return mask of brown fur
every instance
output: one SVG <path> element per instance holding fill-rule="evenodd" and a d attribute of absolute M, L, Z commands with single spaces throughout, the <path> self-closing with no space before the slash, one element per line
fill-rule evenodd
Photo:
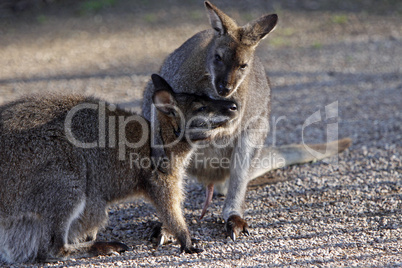
<path fill-rule="evenodd" d="M 191 253 L 201 251 L 192 247 L 190 235 L 181 210 L 183 198 L 182 183 L 184 168 L 192 149 L 186 138 L 181 138 L 176 145 L 166 148 L 168 166 L 164 168 L 164 173 L 159 172 L 157 163 L 147 166 L 136 166 L 131 157 L 134 153 L 141 159 L 151 160 L 150 124 L 141 117 L 127 112 L 95 98 L 74 95 L 58 96 L 60 95 L 28 97 L 0 106 L 0 260 L 10 263 L 16 262 L 62 260 L 71 257 L 85 257 L 126 250 L 127 246 L 117 242 L 94 242 L 98 230 L 107 224 L 106 208 L 110 205 L 142 195 L 153 203 L 163 224 L 180 242 L 182 250 Z M 178 134 L 188 134 L 189 141 L 207 139 L 218 128 L 235 117 L 236 111 L 232 109 L 234 102 L 216 101 L 187 94 L 174 94 L 169 85 L 161 78 L 153 75 L 155 86 L 158 90 L 153 97 L 155 103 L 162 106 L 157 108 L 162 140 L 167 144 L 177 139 Z M 205 130 L 196 125 L 186 126 L 180 129 L 181 119 L 175 109 L 183 111 L 185 123 L 194 116 L 204 116 L 211 127 Z M 117 137 L 121 138 L 121 131 L 125 131 L 125 139 L 131 143 L 138 142 L 145 135 L 145 143 L 135 149 L 109 139 L 114 128 Z M 71 126 L 65 125 L 72 109 L 84 104 L 95 105 L 96 109 L 81 109 L 72 117 Z M 77 140 L 88 143 L 98 141 L 94 148 L 82 148 L 73 143 Z M 108 130 L 103 144 L 100 130 L 104 127 Z M 105 122 L 100 121 L 101 107 L 105 107 Z M 124 125 L 123 129 L 117 126 L 129 118 L 136 119 Z M 66 130 L 70 130 L 76 140 L 69 139 Z M 121 153 L 121 149 L 125 150 L 123 162 Z M 110 124 L 112 119 L 116 120 L 116 125 Z M 206 110 L 199 110 L 200 106 L 204 106 Z M 197 134 L 191 134 L 193 130 L 198 130 Z"/>
<path fill-rule="evenodd" d="M 251 165 L 254 160 L 260 160 L 268 157 L 276 148 L 260 148 L 264 145 L 269 129 L 270 99 L 270 86 L 263 65 L 255 53 L 258 43 L 273 31 L 278 21 L 277 14 L 265 15 L 240 27 L 235 21 L 208 1 L 205 4 L 212 29 L 199 32 L 189 39 L 166 58 L 160 70 L 160 74 L 165 77 L 177 92 L 204 95 L 214 99 L 225 99 L 235 101 L 239 107 L 239 116 L 231 123 L 220 129 L 220 133 L 213 141 L 217 144 L 225 144 L 226 146 L 216 146 L 212 143 L 208 147 L 196 150 L 192 161 L 188 167 L 188 173 L 205 185 L 217 185 L 219 193 L 226 195 L 222 216 L 226 222 L 226 228 L 230 236 L 234 239 L 242 232 L 246 234 L 247 225 L 236 219 L 243 217 L 245 197 L 248 183 L 254 178 L 277 167 L 266 167 L 256 167 Z M 296 162 L 301 163 L 312 157 L 302 146 L 285 147 L 282 155 L 285 160 L 285 165 Z M 152 112 L 151 97 L 156 88 L 150 82 L 144 92 L 143 109 L 143 116 L 154 123 Z M 225 166 L 214 167 L 209 163 L 212 158 L 229 161 L 229 165 Z M 153 150 L 153 155 L 158 158 L 163 156 L 164 152 L 159 150 Z M 261 120 L 253 120 L 256 116 Z M 279 153 L 283 152 L 280 146 Z M 202 159 L 197 161 L 199 155 Z"/>
<path fill-rule="evenodd" d="M 225 99 L 235 101 L 239 106 L 239 117 L 225 127 L 220 129 L 220 135 L 215 137 L 215 143 L 228 145 L 223 148 L 218 148 L 212 145 L 196 151 L 205 158 L 205 168 L 196 166 L 194 160 L 188 168 L 189 173 L 205 184 L 224 183 L 229 180 L 227 194 L 223 211 L 223 218 L 227 221 L 231 215 L 243 216 L 243 208 L 244 198 L 248 182 L 252 179 L 250 175 L 255 171 L 250 165 L 242 165 L 236 162 L 236 155 L 248 162 L 259 156 L 259 149 L 247 145 L 248 140 L 257 145 L 263 145 L 268 132 L 268 126 L 259 121 L 249 122 L 255 115 L 268 121 L 270 108 L 270 89 L 268 80 L 261 62 L 254 54 L 259 41 L 267 36 L 274 28 L 278 19 L 276 14 L 266 15 L 244 26 L 239 26 L 228 16 L 209 2 L 205 2 L 212 29 L 203 31 L 193 36 L 171 54 L 162 65 L 160 72 L 174 88 L 178 92 L 182 92 L 207 96 L 214 99 Z M 144 92 L 143 109 L 143 116 L 153 122 L 152 113 L 151 97 L 156 88 L 150 82 Z M 212 168 L 207 163 L 209 157 L 217 157 L 230 160 L 230 167 L 222 168 Z M 157 157 L 163 156 L 163 152 L 154 149 L 153 154 Z M 260 133 L 253 133 L 248 129 L 262 129 Z M 235 232 L 241 229 L 236 227 Z"/>

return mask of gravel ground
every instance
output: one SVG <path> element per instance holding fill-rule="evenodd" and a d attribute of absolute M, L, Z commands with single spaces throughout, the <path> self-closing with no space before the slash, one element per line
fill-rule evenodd
<path fill-rule="evenodd" d="M 241 237 L 234 243 L 223 233 L 224 225 L 220 215 L 224 198 L 215 196 L 209 211 L 202 221 L 198 220 L 204 198 L 204 191 L 201 185 L 189 181 L 184 211 L 192 235 L 206 251 L 197 255 L 179 254 L 179 246 L 174 243 L 155 249 L 148 239 L 151 230 L 157 220 L 154 209 L 148 204 L 140 200 L 110 208 L 110 225 L 99 234 L 98 240 L 119 240 L 129 245 L 130 250 L 120 255 L 74 260 L 49 264 L 49 266 L 71 267 L 108 266 L 198 267 L 317 266 L 323 267 L 360 266 L 402 266 L 402 195 L 401 164 L 402 40 L 401 5 L 396 1 L 385 1 L 373 10 L 370 1 L 338 1 L 336 6 L 330 4 L 334 1 L 272 1 L 269 5 L 262 1 L 234 3 L 219 0 L 214 2 L 241 23 L 257 17 L 264 12 L 278 12 L 280 20 L 278 27 L 259 47 L 258 54 L 262 59 L 273 86 L 272 115 L 276 120 L 282 116 L 269 140 L 277 145 L 301 142 L 302 126 L 305 120 L 319 109 L 324 118 L 324 106 L 339 101 L 339 138 L 352 137 L 353 143 L 350 149 L 330 161 L 288 167 L 270 172 L 264 178 L 282 182 L 261 186 L 252 186 L 248 192 L 245 217 L 251 225 L 251 237 Z M 165 56 L 199 30 L 209 27 L 201 1 L 192 1 L 184 6 L 180 0 L 159 4 L 155 1 L 119 2 L 96 11 L 75 1 L 53 2 L 48 6 L 40 6 L 15 14 L 5 9 L 0 11 L 0 104 L 33 92 L 60 91 L 73 91 L 91 94 L 138 109 L 143 88 L 151 73 L 156 72 Z M 326 142 L 326 124 L 334 121 L 324 121 L 305 128 L 304 136 L 308 142 Z"/>

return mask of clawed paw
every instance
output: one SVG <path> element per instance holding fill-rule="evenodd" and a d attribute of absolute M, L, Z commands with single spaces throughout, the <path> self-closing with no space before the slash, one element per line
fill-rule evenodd
<path fill-rule="evenodd" d="M 227 233 L 232 240 L 235 241 L 240 234 L 245 234 L 243 235 L 248 236 L 250 235 L 247 222 L 239 216 L 237 215 L 233 215 L 228 218 L 226 225 L 226 229 Z"/>
<path fill-rule="evenodd" d="M 170 239 L 170 236 L 160 223 L 158 223 L 153 229 L 150 236 L 149 240 L 155 243 L 156 247 L 164 245 L 169 243 Z"/>
<path fill-rule="evenodd" d="M 152 230 L 150 237 L 150 242 L 151 240 L 154 244 L 155 242 L 156 247 L 172 242 L 172 238 L 173 238 L 169 232 L 164 228 L 163 227 L 161 223 L 158 223 Z M 182 246 L 180 252 L 183 253 L 188 253 L 190 254 L 203 252 L 205 250 L 190 246 Z M 200 242 L 196 239 L 191 239 L 191 243 L 183 243 L 183 245 L 191 245 L 189 244 Z"/>

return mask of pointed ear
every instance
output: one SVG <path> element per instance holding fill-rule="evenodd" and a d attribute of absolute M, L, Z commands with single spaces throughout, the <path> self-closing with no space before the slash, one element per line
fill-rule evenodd
<path fill-rule="evenodd" d="M 161 112 L 167 115 L 169 115 L 174 114 L 176 105 L 176 101 L 170 91 L 164 90 L 163 89 L 155 92 L 152 98 L 154 104 L 157 109 Z"/>
<path fill-rule="evenodd" d="M 227 33 L 236 29 L 237 29 L 237 25 L 233 19 L 232 19 L 220 10 L 215 6 L 206 0 L 204 3 L 207 10 L 211 26 L 216 31 L 218 35 L 223 35 Z"/>
<path fill-rule="evenodd" d="M 151 76 L 154 86 L 156 90 L 164 90 L 171 91 L 173 94 L 173 90 L 166 80 L 157 74 L 152 74 Z"/>
<path fill-rule="evenodd" d="M 272 15 L 267 15 L 253 21 L 249 23 L 242 27 L 243 31 L 242 42 L 248 45 L 252 45 L 255 46 L 271 32 L 275 29 L 276 26 L 278 21 L 278 17 L 277 14 L 270 14 Z"/>
<path fill-rule="evenodd" d="M 160 76 L 156 74 L 152 74 L 151 78 L 156 89 L 156 90 L 152 97 L 153 102 L 157 109 L 163 113 L 168 115 L 174 113 L 176 104 L 176 101 L 174 97 L 174 93 L 173 90 L 167 82 L 167 81 Z"/>

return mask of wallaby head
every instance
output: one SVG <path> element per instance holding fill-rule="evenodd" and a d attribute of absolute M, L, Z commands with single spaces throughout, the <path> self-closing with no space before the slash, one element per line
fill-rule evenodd
<path fill-rule="evenodd" d="M 193 94 L 175 94 L 169 84 L 159 75 L 153 74 L 152 79 L 156 90 L 152 98 L 158 114 L 158 119 L 161 123 L 162 131 L 168 131 L 172 130 L 174 134 L 177 138 L 185 138 L 191 141 L 205 140 L 219 132 L 219 127 L 222 127 L 237 116 L 237 104 L 231 101 L 217 100 L 213 100 L 207 97 L 193 95 Z"/>
<path fill-rule="evenodd" d="M 239 86 L 251 71 L 253 62 L 255 49 L 260 41 L 268 35 L 276 26 L 279 17 L 275 14 L 265 15 L 243 26 L 238 26 L 235 21 L 209 2 L 207 0 L 205 4 L 212 28 L 216 31 L 214 40 L 207 55 L 207 72 L 211 75 L 212 83 L 216 91 L 220 96 L 227 97 L 231 95 Z"/>

